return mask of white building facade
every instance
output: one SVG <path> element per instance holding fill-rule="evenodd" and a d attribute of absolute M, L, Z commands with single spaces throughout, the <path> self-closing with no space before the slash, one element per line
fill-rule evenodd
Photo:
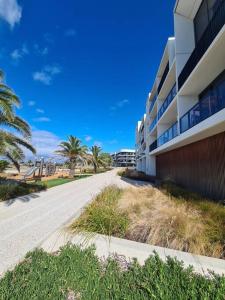
<path fill-rule="evenodd" d="M 147 100 L 146 107 L 145 120 L 137 123 L 136 134 L 137 169 L 163 180 L 172 180 L 186 187 L 218 200 L 225 199 L 225 0 L 177 0 L 174 11 L 174 37 L 168 39 L 153 86 Z M 145 158 L 144 163 L 138 163 L 139 153 L 143 142 L 145 146 L 145 150 L 141 157 Z M 140 138 L 141 134 L 142 124 L 144 124 L 144 141 Z"/>
<path fill-rule="evenodd" d="M 136 159 L 135 150 L 131 149 L 121 149 L 121 150 L 113 154 L 112 153 L 113 166 L 118 167 L 135 167 L 136 165 Z"/>

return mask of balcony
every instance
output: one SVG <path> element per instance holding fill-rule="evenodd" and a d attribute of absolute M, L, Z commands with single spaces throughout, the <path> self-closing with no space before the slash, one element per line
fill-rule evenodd
<path fill-rule="evenodd" d="M 180 120 L 180 132 L 182 133 L 203 121 L 216 113 L 225 108 L 225 95 L 224 97 L 214 96 L 209 96 L 201 100 L 184 115 Z"/>
<path fill-rule="evenodd" d="M 163 74 L 157 90 L 158 94 L 159 94 L 162 87 L 164 83 L 166 78 L 169 71 L 169 61 L 168 64 L 167 64 Z"/>
<path fill-rule="evenodd" d="M 163 145 L 173 139 L 178 135 L 178 124 L 177 122 L 174 124 L 167 130 L 158 138 L 158 147 L 162 146 Z"/>
<path fill-rule="evenodd" d="M 157 116 L 156 116 L 150 125 L 149 129 L 150 133 L 156 125 L 158 120 Z"/>
<path fill-rule="evenodd" d="M 149 146 L 149 152 L 151 152 L 173 139 L 177 136 L 178 136 L 178 122 L 176 122 L 168 129 L 156 140 Z"/>
<path fill-rule="evenodd" d="M 149 152 L 151 152 L 157 148 L 158 147 L 157 140 L 155 140 L 149 147 Z"/>
<path fill-rule="evenodd" d="M 196 66 L 207 50 L 213 41 L 224 25 L 225 23 L 225 1 L 222 1 L 209 24 L 204 33 L 202 37 L 196 46 L 178 78 L 178 83 L 179 91 L 183 85 Z"/>
<path fill-rule="evenodd" d="M 157 96 L 159 95 L 156 94 L 151 102 L 149 110 L 149 114 L 151 112 L 157 99 Z"/>
<path fill-rule="evenodd" d="M 170 104 L 173 100 L 177 93 L 176 88 L 176 82 L 175 84 L 172 88 L 167 97 L 160 108 L 158 112 L 158 120 L 160 119 L 169 106 Z"/>

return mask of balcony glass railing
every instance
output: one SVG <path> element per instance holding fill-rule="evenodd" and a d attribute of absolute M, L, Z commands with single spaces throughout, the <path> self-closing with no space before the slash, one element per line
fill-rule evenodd
<path fill-rule="evenodd" d="M 157 116 L 156 116 L 150 125 L 149 129 L 150 133 L 156 125 L 157 124 L 157 120 L 158 120 Z"/>
<path fill-rule="evenodd" d="M 173 139 L 177 136 L 178 136 L 178 122 L 176 122 L 168 129 L 156 140 L 149 146 L 149 152 L 151 152 L 155 150 L 157 148 L 163 145 Z"/>
<path fill-rule="evenodd" d="M 149 110 L 149 114 L 151 112 L 157 99 L 157 96 L 159 95 L 156 94 L 151 102 Z"/>
<path fill-rule="evenodd" d="M 169 71 L 169 61 L 168 64 L 167 64 L 163 74 L 157 90 L 158 94 L 159 94 L 162 87 L 164 83 L 166 78 Z"/>
<path fill-rule="evenodd" d="M 165 100 L 160 108 L 158 112 L 158 120 L 160 119 L 169 106 L 170 104 L 173 100 L 176 95 L 177 91 L 176 90 L 176 82 L 175 84 L 172 88 Z"/>
<path fill-rule="evenodd" d="M 208 97 L 202 99 L 184 115 L 180 120 L 180 130 L 182 134 L 184 132 L 208 118 L 219 111 L 225 108 L 225 96 L 206 96 Z"/>
<path fill-rule="evenodd" d="M 173 139 L 178 135 L 178 124 L 177 122 L 174 124 L 167 130 L 158 138 L 158 144 L 157 146 L 159 147 L 163 145 Z"/>
<path fill-rule="evenodd" d="M 197 44 L 195 48 L 183 69 L 180 75 L 179 74 L 178 85 L 179 89 L 181 88 L 198 63 L 205 53 L 213 41 L 224 25 L 225 23 L 225 1 L 223 0 L 218 7 L 212 19 L 206 29 L 203 35 Z"/>

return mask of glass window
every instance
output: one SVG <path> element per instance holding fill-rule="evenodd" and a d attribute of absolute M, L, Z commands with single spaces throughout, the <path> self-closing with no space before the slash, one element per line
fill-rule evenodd
<path fill-rule="evenodd" d="M 208 8 L 209 12 L 208 16 L 209 14 L 209 19 L 211 20 L 214 14 L 217 10 L 219 5 L 222 1 L 223 0 L 208 0 Z"/>
<path fill-rule="evenodd" d="M 219 79 L 218 85 L 216 89 L 216 95 L 218 100 L 218 104 L 220 108 L 225 108 L 225 75 L 223 75 L 220 80 Z"/>
<path fill-rule="evenodd" d="M 208 15 L 208 11 L 207 2 L 208 1 L 204 0 L 201 5 L 198 12 L 197 13 L 195 19 L 194 18 L 195 34 L 196 42 L 198 42 L 202 36 L 208 25 L 209 20 Z"/>
<path fill-rule="evenodd" d="M 218 9 L 221 2 L 225 0 L 203 0 L 203 1 L 196 15 L 194 20 L 195 34 L 196 43 L 200 40 L 206 29 L 209 23 Z"/>

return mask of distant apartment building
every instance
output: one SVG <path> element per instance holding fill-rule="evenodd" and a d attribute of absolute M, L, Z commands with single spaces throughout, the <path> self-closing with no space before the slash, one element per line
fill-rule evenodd
<path fill-rule="evenodd" d="M 136 165 L 135 150 L 129 149 L 121 149 L 121 150 L 113 154 L 112 155 L 113 162 L 113 166 L 118 167 L 135 167 Z"/>
<path fill-rule="evenodd" d="M 174 12 L 174 37 L 169 38 L 164 51 L 156 76 L 155 80 L 148 97 L 146 105 L 146 113 L 142 121 L 138 122 L 136 129 L 136 139 L 137 169 L 162 180 L 171 180 L 183 186 L 207 196 L 220 200 L 225 199 L 225 0 L 176 0 Z"/>

